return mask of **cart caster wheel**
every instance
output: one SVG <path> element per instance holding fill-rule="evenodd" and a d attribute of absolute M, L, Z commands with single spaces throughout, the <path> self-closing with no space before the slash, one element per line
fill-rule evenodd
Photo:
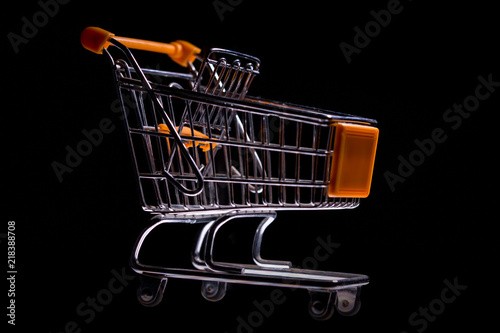
<path fill-rule="evenodd" d="M 334 293 L 328 292 L 319 292 L 309 291 L 310 296 L 309 309 L 309 313 L 312 318 L 319 321 L 323 321 L 327 320 L 331 318 L 334 312 L 335 308 L 334 303 L 335 297 Z"/>
<path fill-rule="evenodd" d="M 227 288 L 227 283 L 225 282 L 213 281 L 202 281 L 201 292 L 202 295 L 206 300 L 214 302 L 219 301 L 225 296 Z"/>
<path fill-rule="evenodd" d="M 353 289 L 345 289 L 337 291 L 337 297 L 336 306 L 337 310 L 341 315 L 346 316 L 352 316 L 358 313 L 361 307 L 360 294 L 360 288 L 355 288 Z"/>
<path fill-rule="evenodd" d="M 137 291 L 137 296 L 140 303 L 144 306 L 150 307 L 158 305 L 162 301 L 164 291 L 167 283 L 167 279 L 165 278 L 161 279 L 142 276 L 140 278 L 140 286 Z"/>

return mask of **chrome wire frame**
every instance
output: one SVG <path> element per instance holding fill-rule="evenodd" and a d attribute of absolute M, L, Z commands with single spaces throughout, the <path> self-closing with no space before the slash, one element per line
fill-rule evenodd
<path fill-rule="evenodd" d="M 355 208 L 359 203 L 359 198 L 331 198 L 327 196 L 330 166 L 333 154 L 334 123 L 339 122 L 369 123 L 373 120 L 316 109 L 249 97 L 247 91 L 260 66 L 259 59 L 226 50 L 214 49 L 203 62 L 199 72 L 192 68 L 190 75 L 140 68 L 132 57 L 132 66 L 122 60 L 112 62 L 131 146 L 144 210 L 154 213 L 183 215 L 223 213 L 234 210 L 331 209 Z M 169 132 L 159 131 L 159 126 L 169 120 Z M 210 148 L 203 150 L 195 147 L 200 144 L 199 132 L 203 135 L 202 144 Z M 174 79 L 175 83 L 165 84 L 165 79 Z"/>
<path fill-rule="evenodd" d="M 309 310 L 314 319 L 323 320 L 330 318 L 335 307 L 340 313 L 348 315 L 353 314 L 359 310 L 359 299 L 360 287 L 369 283 L 369 279 L 366 275 L 293 268 L 291 262 L 263 259 L 260 255 L 264 230 L 274 221 L 276 214 L 271 212 L 261 213 L 246 213 L 248 214 L 235 213 L 203 219 L 174 218 L 163 215 L 155 217 L 153 223 L 145 229 L 136 242 L 131 259 L 131 268 L 142 277 L 138 294 L 140 302 L 144 305 L 150 306 L 158 304 L 161 300 L 165 286 L 169 278 L 196 280 L 202 281 L 202 294 L 207 300 L 218 301 L 224 297 L 228 283 L 239 284 L 271 286 L 304 289 L 309 291 L 311 298 Z M 192 253 L 192 264 L 195 269 L 149 265 L 142 263 L 139 258 L 143 246 L 149 234 L 158 227 L 169 223 L 205 223 L 196 237 Z M 214 245 L 217 234 L 223 225 L 229 222 L 249 218 L 260 218 L 261 220 L 253 241 L 252 258 L 256 264 L 251 264 L 220 262 L 214 260 Z M 344 299 L 339 304 L 339 298 Z"/>
<path fill-rule="evenodd" d="M 218 301 L 224 296 L 228 283 L 297 288 L 309 290 L 310 295 L 309 312 L 314 319 L 327 320 L 335 309 L 347 315 L 356 313 L 359 308 L 359 288 L 368 283 L 368 277 L 364 275 L 293 268 L 292 262 L 262 258 L 261 251 L 265 231 L 275 219 L 277 210 L 345 209 L 358 207 L 359 198 L 333 198 L 328 196 L 330 171 L 334 150 L 335 124 L 341 122 L 364 124 L 375 124 L 374 120 L 318 109 L 247 96 L 248 88 L 259 71 L 260 62 L 257 58 L 227 50 L 213 49 L 203 61 L 199 70 L 190 62 L 188 74 L 140 68 L 130 50 L 112 39 L 112 44 L 125 54 L 127 61 L 114 59 L 109 51 L 105 50 L 111 61 L 131 148 L 143 209 L 156 215 L 137 240 L 131 258 L 131 268 L 141 276 L 141 286 L 138 291 L 138 298 L 143 305 L 152 306 L 160 303 L 168 278 L 202 280 L 202 294 L 207 300 Z M 204 224 L 194 242 L 191 258 L 192 268 L 177 268 L 144 264 L 138 259 L 144 243 L 152 231 L 161 225 L 170 223 Z M 214 245 L 218 231 L 228 222 L 256 218 L 262 220 L 255 232 L 252 249 L 253 264 L 221 262 L 214 260 Z M 169 130 L 160 130 L 163 123 Z"/>
<path fill-rule="evenodd" d="M 277 215 L 273 213 L 248 213 L 246 214 L 229 214 L 210 218 L 203 221 L 203 227 L 196 237 L 192 253 L 192 264 L 195 269 L 159 267 L 142 263 L 139 258 L 143 246 L 149 234 L 155 229 L 163 224 L 180 223 L 200 223 L 200 220 L 172 218 L 167 216 L 158 216 L 154 218 L 153 223 L 142 232 L 135 245 L 131 260 L 131 266 L 137 273 L 164 278 L 175 278 L 201 280 L 212 280 L 222 279 L 219 281 L 235 283 L 294 287 L 304 289 L 322 291 L 331 291 L 348 287 L 360 286 L 368 283 L 368 279 L 365 275 L 334 272 L 320 272 L 312 270 L 293 268 L 291 263 L 286 261 L 265 260 L 255 254 L 260 252 L 264 231 L 255 233 L 253 252 L 253 259 L 256 265 L 248 264 L 218 262 L 214 260 L 214 244 L 217 233 L 224 224 L 240 219 L 255 218 L 262 218 L 259 228 L 265 224 L 269 225 Z"/>

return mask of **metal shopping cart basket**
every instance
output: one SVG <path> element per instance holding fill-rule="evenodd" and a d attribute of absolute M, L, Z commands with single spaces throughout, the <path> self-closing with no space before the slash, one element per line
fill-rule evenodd
<path fill-rule="evenodd" d="M 142 304 L 149 306 L 160 303 L 168 278 L 201 280 L 202 294 L 209 301 L 219 301 L 225 294 L 228 283 L 300 288 L 310 292 L 309 312 L 313 318 L 322 320 L 330 317 L 335 309 L 346 316 L 359 311 L 360 287 L 368 283 L 368 277 L 363 275 L 294 268 L 290 262 L 264 259 L 261 255 L 263 235 L 280 210 L 344 209 L 357 207 L 361 198 L 369 195 L 378 135 L 374 120 L 334 112 L 246 96 L 247 92 L 260 67 L 260 59 L 240 53 L 221 49 L 212 49 L 204 59 L 199 56 L 200 49 L 185 41 L 176 41 L 169 44 L 119 37 L 100 28 L 90 27 L 82 32 L 81 40 L 84 47 L 96 53 L 109 55 L 122 107 L 144 210 L 155 214 L 150 225 L 139 237 L 132 254 L 131 267 L 142 277 L 138 297 Z M 190 268 L 176 268 L 143 264 L 139 259 L 143 243 L 154 229 L 166 223 L 203 223 L 193 245 Z M 259 225 L 255 233 L 252 250 L 252 265 L 214 260 L 214 245 L 217 233 L 229 221 L 258 219 Z M 140 67 L 129 48 L 166 53 L 176 62 L 188 69 L 184 74 Z M 124 59 L 116 58 L 115 52 Z"/>

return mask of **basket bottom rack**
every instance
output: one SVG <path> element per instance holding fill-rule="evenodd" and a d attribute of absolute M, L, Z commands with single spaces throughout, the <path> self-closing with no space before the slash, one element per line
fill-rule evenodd
<path fill-rule="evenodd" d="M 137 293 L 139 302 L 145 306 L 155 306 L 161 302 L 168 279 L 184 279 L 201 281 L 201 295 L 209 301 L 219 301 L 225 296 L 228 284 L 238 284 L 268 286 L 308 290 L 310 297 L 310 301 L 308 307 L 310 316 L 317 320 L 328 320 L 336 310 L 343 315 L 354 315 L 360 310 L 360 295 L 361 287 L 369 283 L 369 279 L 367 275 L 305 269 L 292 267 L 292 263 L 285 261 L 271 260 L 262 258 L 261 253 L 262 240 L 265 230 L 276 218 L 276 212 L 258 212 L 254 213 L 237 214 L 232 213 L 210 217 L 196 218 L 182 218 L 163 215 L 159 215 L 153 218 L 150 225 L 141 233 L 134 247 L 131 258 L 131 267 L 140 277 L 140 285 Z M 182 268 L 148 265 L 141 262 L 139 257 L 145 241 L 152 231 L 161 225 L 170 223 L 204 223 L 195 239 L 192 250 L 191 259 L 192 268 Z M 251 218 L 259 219 L 260 223 L 256 229 L 252 247 L 252 258 L 255 264 L 245 264 L 215 261 L 214 256 L 214 245 L 217 233 L 223 225 L 232 221 Z"/>

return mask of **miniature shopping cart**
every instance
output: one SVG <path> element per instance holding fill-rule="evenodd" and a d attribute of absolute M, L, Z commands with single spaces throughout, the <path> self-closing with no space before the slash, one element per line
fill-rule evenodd
<path fill-rule="evenodd" d="M 299 288 L 310 292 L 309 312 L 315 319 L 328 319 L 335 309 L 346 316 L 359 311 L 359 295 L 361 286 L 368 283 L 368 277 L 364 275 L 301 269 L 293 267 L 292 263 L 261 258 L 261 249 L 264 232 L 274 220 L 278 210 L 344 209 L 357 207 L 360 199 L 369 195 L 378 135 L 374 120 L 318 109 L 247 96 L 247 92 L 260 67 L 260 59 L 240 53 L 221 49 L 211 49 L 204 58 L 199 57 L 200 49 L 185 41 L 178 41 L 167 44 L 120 37 L 99 28 L 89 27 L 82 32 L 81 40 L 84 47 L 96 53 L 109 55 L 119 95 L 121 101 L 143 209 L 154 214 L 151 224 L 139 237 L 132 254 L 131 267 L 142 277 L 138 297 L 141 303 L 148 306 L 157 305 L 161 299 L 168 278 L 199 280 L 202 284 L 202 295 L 209 301 L 219 301 L 225 294 L 228 283 Z M 154 229 L 168 223 L 203 223 L 192 248 L 191 267 L 185 268 L 148 265 L 139 260 L 143 244 Z M 259 225 L 255 233 L 252 250 L 253 263 L 220 262 L 214 259 L 215 238 L 222 225 L 232 221 L 245 221 L 258 219 Z M 132 54 L 130 48 L 166 53 L 177 63 L 188 68 L 186 73 L 141 68 Z"/>

